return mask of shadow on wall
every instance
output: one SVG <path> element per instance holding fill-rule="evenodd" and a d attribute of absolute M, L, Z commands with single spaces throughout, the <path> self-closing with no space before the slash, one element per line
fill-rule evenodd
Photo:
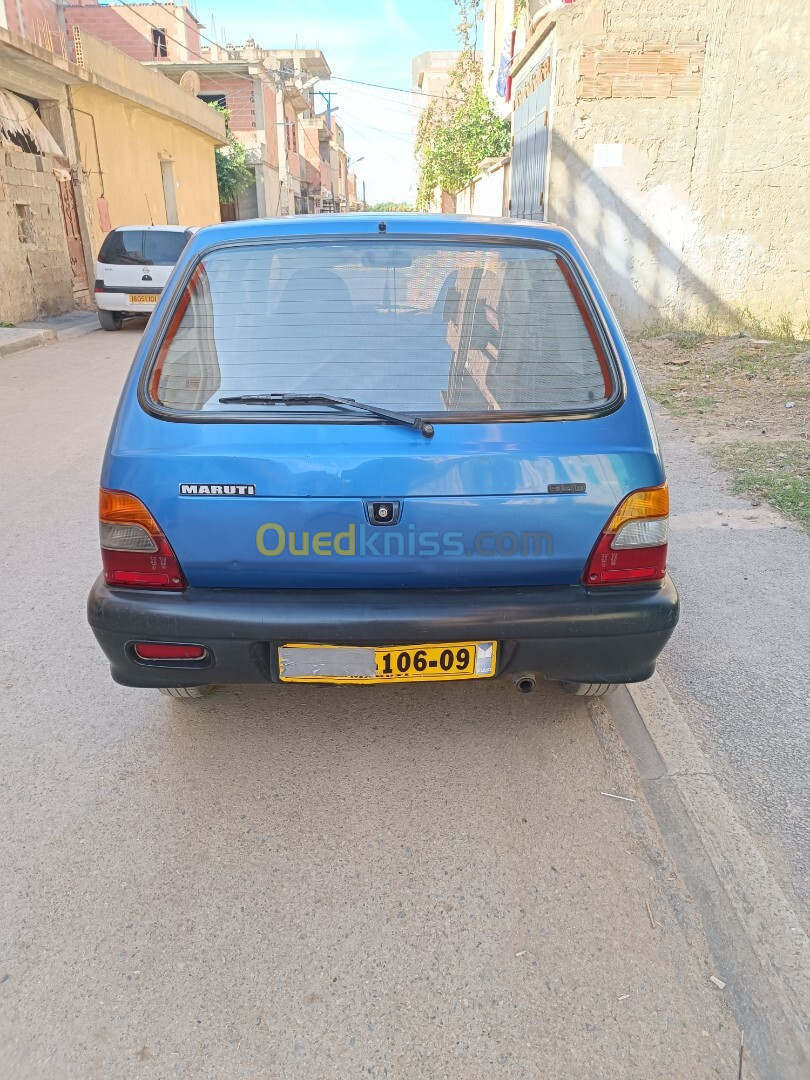
<path fill-rule="evenodd" d="M 683 262 L 680 252 L 694 224 L 685 186 L 660 185 L 647 191 L 637 190 L 638 209 L 633 207 L 590 166 L 572 147 L 555 134 L 551 164 L 549 221 L 567 228 L 576 238 L 592 264 L 616 312 L 626 328 L 635 328 L 663 319 L 683 320 L 701 318 L 732 325 L 739 322 L 739 312 Z M 614 169 L 618 185 L 623 178 L 622 170 Z"/>

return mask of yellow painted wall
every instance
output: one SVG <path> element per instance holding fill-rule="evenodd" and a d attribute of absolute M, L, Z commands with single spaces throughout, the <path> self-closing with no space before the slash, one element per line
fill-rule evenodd
<path fill-rule="evenodd" d="M 215 139 L 167 115 L 160 115 L 95 85 L 71 87 L 80 156 L 88 177 L 88 207 L 90 211 L 95 257 L 104 238 L 99 215 L 98 198 L 103 194 L 107 201 L 111 226 L 167 223 L 160 160 L 165 157 L 172 160 L 179 225 L 202 226 L 220 221 L 215 165 Z"/>

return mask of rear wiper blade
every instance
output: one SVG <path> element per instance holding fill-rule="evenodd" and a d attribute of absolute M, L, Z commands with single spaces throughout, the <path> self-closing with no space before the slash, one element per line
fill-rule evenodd
<path fill-rule="evenodd" d="M 419 417 L 413 417 L 383 409 L 376 406 L 349 399 L 323 394 L 272 393 L 273 394 L 248 394 L 218 398 L 221 404 L 285 405 L 289 406 L 302 405 L 323 405 L 338 408 L 355 409 L 395 423 L 414 428 L 427 438 L 432 438 L 435 432 L 432 424 Z"/>

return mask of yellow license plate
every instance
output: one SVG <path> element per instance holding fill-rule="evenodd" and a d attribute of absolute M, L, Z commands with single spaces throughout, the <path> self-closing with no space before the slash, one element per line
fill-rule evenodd
<path fill-rule="evenodd" d="M 488 678 L 495 674 L 497 643 L 491 641 L 420 645 L 367 647 L 302 644 L 288 644 L 279 647 L 280 681 L 293 682 L 346 683 L 351 682 L 374 683 L 412 681 L 429 681 Z"/>
<path fill-rule="evenodd" d="M 159 299 L 159 294 L 129 294 L 128 297 L 130 304 L 156 304 Z"/>

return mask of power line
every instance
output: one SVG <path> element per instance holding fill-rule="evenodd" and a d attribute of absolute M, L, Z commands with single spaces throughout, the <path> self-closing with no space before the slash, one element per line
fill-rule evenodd
<path fill-rule="evenodd" d="M 348 123 L 344 126 L 350 130 L 370 147 L 372 152 L 375 150 L 380 152 L 386 156 L 396 164 L 400 166 L 407 165 L 408 168 L 413 167 L 415 163 L 413 159 L 406 160 L 406 159 L 394 156 L 378 144 L 372 143 L 370 139 L 360 131 L 352 125 Z"/>
<path fill-rule="evenodd" d="M 361 102 L 369 101 L 385 103 L 386 108 L 393 112 L 403 116 L 413 116 L 414 118 L 424 110 L 425 106 L 413 104 L 407 104 L 404 102 L 392 102 L 390 99 L 378 94 L 374 94 L 364 90 L 354 90 L 351 88 L 344 88 L 341 93 L 348 94 L 356 94 Z"/>
<path fill-rule="evenodd" d="M 406 143 L 411 144 L 413 141 L 413 137 L 403 132 L 395 132 L 379 128 L 369 123 L 365 120 L 348 111 L 342 105 L 341 110 L 344 116 L 348 115 L 356 121 L 371 130 Z"/>
<path fill-rule="evenodd" d="M 408 94 L 420 95 L 424 97 L 434 98 L 438 100 L 447 100 L 453 96 L 446 94 L 433 94 L 420 90 L 410 90 L 387 85 L 368 82 L 331 75 L 329 79 L 349 83 Z M 459 95 L 458 100 L 462 100 L 463 95 Z"/>
<path fill-rule="evenodd" d="M 351 84 L 392 91 L 399 93 L 418 95 L 444 101 L 451 95 L 443 94 L 433 94 L 418 89 L 412 90 L 337 76 L 330 73 L 329 79 L 322 80 L 326 82 L 334 80 Z M 215 62 L 192 49 L 185 43 L 168 34 L 164 28 L 158 27 L 139 11 L 135 11 L 135 6 L 127 0 L 114 0 L 110 6 L 122 5 L 126 7 L 153 28 L 162 29 L 167 38 L 204 62 L 211 64 L 215 66 Z M 151 6 L 159 7 L 177 20 L 177 16 L 165 5 L 158 0 L 151 0 Z M 219 43 L 198 31 L 199 38 L 218 48 L 223 48 Z M 254 82 L 251 77 L 233 73 L 233 77 L 240 78 L 248 82 Z M 291 74 L 281 69 L 265 69 L 274 74 Z"/>

